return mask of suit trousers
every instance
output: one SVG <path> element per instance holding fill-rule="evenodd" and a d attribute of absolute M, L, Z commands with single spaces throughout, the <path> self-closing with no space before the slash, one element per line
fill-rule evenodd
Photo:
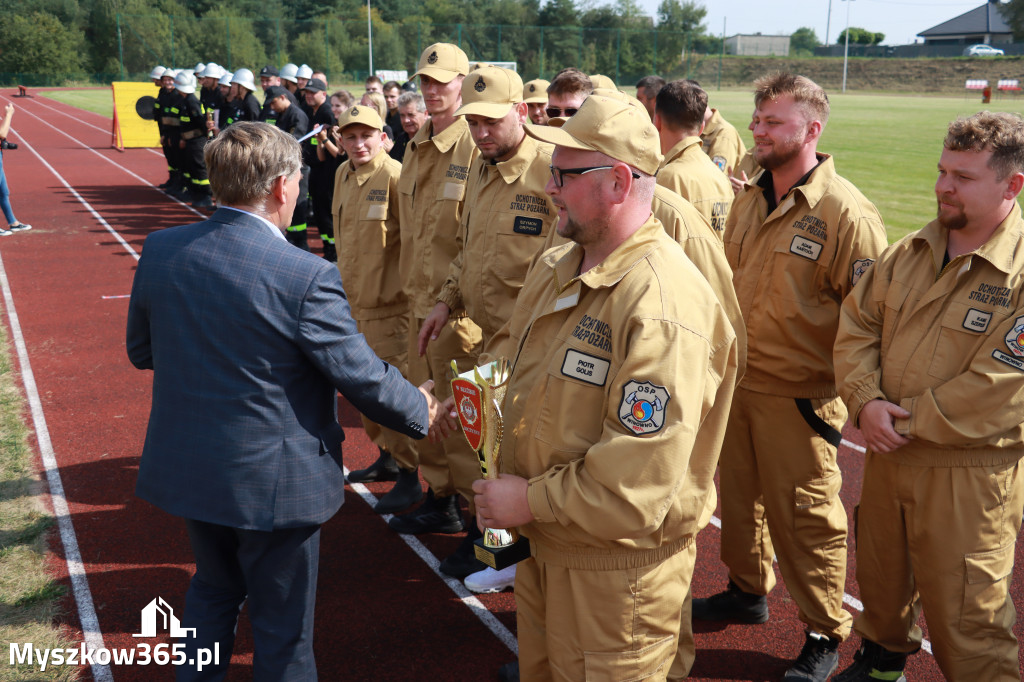
<path fill-rule="evenodd" d="M 481 349 L 482 335 L 480 328 L 467 317 L 452 317 L 435 340 L 430 342 L 423 358 L 418 355 L 417 338 L 424 319 L 411 314 L 409 332 L 409 381 L 418 386 L 429 379 L 435 380 L 434 394 L 442 401 L 451 396 L 451 361 L 456 360 L 460 373 L 475 366 Z M 474 511 L 472 482 L 482 476 L 477 455 L 460 432 L 452 435 L 440 444 L 432 444 L 425 440 L 417 443 L 420 471 L 436 497 L 446 497 L 458 492 L 467 500 L 471 515 Z"/>
<path fill-rule="evenodd" d="M 780 571 L 799 610 L 799 618 L 814 631 L 842 641 L 849 636 L 853 616 L 843 608 L 847 555 L 847 517 L 839 493 L 843 479 L 837 463 L 837 450 L 807 425 L 793 398 L 757 393 L 740 387 L 736 389 L 720 459 L 722 522 L 721 556 L 734 583 L 747 593 L 765 595 L 775 586 L 773 556 L 777 554 Z M 846 408 L 838 398 L 810 400 L 816 415 L 839 431 L 847 420 Z"/>
<path fill-rule="evenodd" d="M 520 672 L 520 679 L 535 682 L 622 682 L 626 680 L 653 682 L 666 679 L 677 651 L 681 609 L 690 584 L 696 555 L 696 546 L 692 543 L 678 553 L 659 563 L 643 567 L 612 570 L 592 570 L 572 569 L 529 558 L 518 564 L 515 583 Z"/>
<path fill-rule="evenodd" d="M 185 521 L 196 562 L 196 570 L 187 592 L 182 626 L 196 629 L 196 636 L 185 639 L 185 653 L 188 660 L 197 660 L 196 649 L 211 649 L 218 642 L 220 650 L 220 665 L 207 667 L 200 671 L 186 665 L 176 667 L 177 682 L 193 682 L 224 679 L 230 661 L 240 609 L 247 602 L 254 642 L 253 679 L 260 682 L 315 681 L 317 676 L 313 650 L 314 611 L 319 556 L 320 526 L 309 526 L 269 531 L 244 530 L 190 519 Z"/>
<path fill-rule="evenodd" d="M 1012 630 L 1017 616 L 1008 587 L 1013 573 L 1015 546 L 1024 511 L 1024 473 L 1019 462 L 990 466 L 928 467 L 903 465 L 869 450 L 865 460 L 863 489 L 856 524 L 857 576 L 865 611 L 854 622 L 857 633 L 891 651 L 912 652 L 921 647 L 922 631 L 916 623 L 923 607 L 936 660 L 946 680 L 1000 682 L 1021 680 L 1017 643 Z"/>

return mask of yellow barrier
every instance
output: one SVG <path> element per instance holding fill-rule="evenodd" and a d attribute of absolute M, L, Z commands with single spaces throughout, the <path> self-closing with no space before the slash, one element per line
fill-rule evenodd
<path fill-rule="evenodd" d="M 155 97 L 160 90 L 151 82 L 112 82 L 114 105 L 112 140 L 112 146 L 120 150 L 128 148 L 159 147 L 158 125 L 155 121 L 143 119 L 136 111 L 136 102 L 144 96 Z"/>

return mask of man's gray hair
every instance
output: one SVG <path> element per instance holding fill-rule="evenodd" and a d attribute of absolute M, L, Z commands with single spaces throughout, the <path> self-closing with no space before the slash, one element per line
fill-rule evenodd
<path fill-rule="evenodd" d="M 260 122 L 237 122 L 227 127 L 215 138 L 207 144 L 204 153 L 211 189 L 219 204 L 231 206 L 261 206 L 270 194 L 274 181 L 280 177 L 292 178 L 301 169 L 301 152 L 299 143 L 291 136 L 274 126 Z"/>
<path fill-rule="evenodd" d="M 416 92 L 405 92 L 398 97 L 397 106 L 400 108 L 404 107 L 411 103 L 415 104 L 416 110 L 422 113 L 426 111 L 425 102 L 421 94 Z"/>

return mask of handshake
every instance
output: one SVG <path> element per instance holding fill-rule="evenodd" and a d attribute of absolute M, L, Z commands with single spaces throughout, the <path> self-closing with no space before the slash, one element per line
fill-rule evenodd
<path fill-rule="evenodd" d="M 17 150 L 19 146 L 15 143 L 11 143 L 4 139 L 0 141 L 0 150 Z"/>
<path fill-rule="evenodd" d="M 433 395 L 434 381 L 429 380 L 418 387 L 427 401 L 430 420 L 428 438 L 433 443 L 439 443 L 459 428 L 457 416 L 453 410 L 454 404 L 454 399 L 450 397 L 442 403 Z"/>

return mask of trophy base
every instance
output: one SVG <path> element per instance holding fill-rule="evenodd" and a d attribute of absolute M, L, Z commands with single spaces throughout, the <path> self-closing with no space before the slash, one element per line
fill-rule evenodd
<path fill-rule="evenodd" d="M 530 557 L 530 551 L 529 540 L 523 536 L 511 545 L 500 547 L 493 547 L 485 546 L 482 538 L 475 541 L 474 551 L 476 558 L 488 566 L 496 570 L 501 570 Z"/>

